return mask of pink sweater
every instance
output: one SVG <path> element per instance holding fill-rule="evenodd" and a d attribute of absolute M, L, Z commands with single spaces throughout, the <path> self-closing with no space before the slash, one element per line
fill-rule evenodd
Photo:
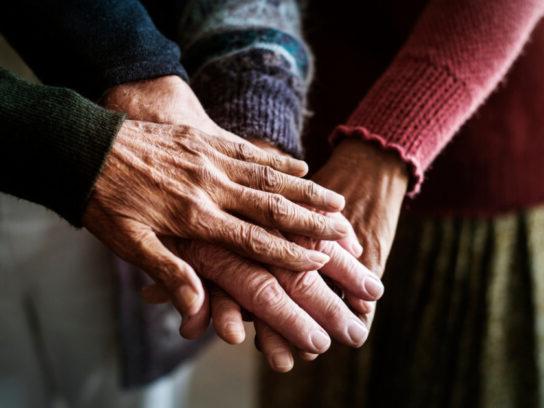
<path fill-rule="evenodd" d="M 431 0 L 427 2 L 393 0 L 389 11 L 384 5 L 374 17 L 365 13 L 377 11 L 358 5 L 343 11 L 344 16 L 363 15 L 360 24 L 366 24 L 360 39 L 345 41 L 345 36 L 353 36 L 357 29 L 341 27 L 350 23 L 331 16 L 330 24 L 318 28 L 309 20 L 309 40 L 315 48 L 317 67 L 317 94 L 313 95 L 317 116 L 321 110 L 331 110 L 331 99 L 320 93 L 332 78 L 331 70 L 335 70 L 336 99 L 345 99 L 327 117 L 341 123 L 332 134 L 333 139 L 346 136 L 359 137 L 395 151 L 408 164 L 412 177 L 409 195 L 415 196 L 423 185 L 423 191 L 411 206 L 429 211 L 472 214 L 491 213 L 525 207 L 544 201 L 544 52 L 544 25 L 535 29 L 544 11 L 544 0 Z M 533 40 L 510 74 L 508 81 L 485 102 L 518 57 L 534 30 Z M 423 182 L 429 167 L 441 151 L 457 133 L 460 139 L 446 149 L 428 175 L 428 182 Z M 346 121 L 348 103 L 353 103 L 353 94 L 365 95 Z M 333 67 L 331 61 L 320 64 L 325 55 L 335 51 L 343 53 Z M 323 32 L 335 32 L 332 39 L 323 41 Z M 320 11 L 315 7 L 309 18 L 314 19 Z M 375 28 L 373 39 L 364 34 Z M 472 117 L 460 133 L 460 127 Z M 474 116 L 475 111 L 483 104 L 483 108 Z M 322 121 L 316 125 L 324 129 Z"/>

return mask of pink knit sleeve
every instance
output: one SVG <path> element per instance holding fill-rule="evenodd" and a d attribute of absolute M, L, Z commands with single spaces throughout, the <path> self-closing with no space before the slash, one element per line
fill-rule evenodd
<path fill-rule="evenodd" d="M 384 148 L 396 151 L 408 165 L 413 176 L 409 194 L 414 195 L 419 189 L 425 170 L 459 128 L 483 102 L 503 77 L 521 50 L 544 10 L 544 0 L 430 0 L 408 40 L 389 67 L 370 90 L 345 124 L 337 127 L 332 136 L 333 141 L 341 137 L 352 136 L 375 142 Z"/>

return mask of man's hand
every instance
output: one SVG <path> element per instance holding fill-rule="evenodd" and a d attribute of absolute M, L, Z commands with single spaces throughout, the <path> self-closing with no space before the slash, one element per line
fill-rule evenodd
<path fill-rule="evenodd" d="M 94 234 L 123 258 L 144 270 L 168 290 L 181 313 L 187 316 L 196 313 L 203 303 L 204 295 L 200 281 L 190 266 L 167 249 L 160 240 L 165 237 L 178 237 L 216 243 L 261 262 L 300 271 L 316 269 L 328 261 L 328 257 L 317 251 L 309 250 L 271 234 L 263 228 L 245 220 L 281 230 L 323 239 L 337 239 L 348 235 L 349 224 L 310 211 L 294 203 L 298 202 L 327 211 L 342 209 L 344 202 L 341 196 L 297 177 L 305 173 L 307 166 L 301 161 L 265 152 L 233 134 L 219 130 L 220 135 L 209 133 L 219 128 L 207 117 L 189 88 L 179 79 L 177 91 L 159 92 L 153 101 L 159 106 L 176 110 L 181 126 L 153 124 L 148 122 L 126 121 L 119 133 L 107 158 L 85 212 L 84 225 Z M 187 108 L 160 102 L 162 94 L 167 99 L 184 94 L 185 101 L 189 100 Z M 129 105 L 137 114 L 149 114 L 150 106 L 142 103 L 149 100 L 140 95 L 142 104 Z M 113 91 L 106 96 L 106 102 L 119 104 L 121 97 L 113 98 Z M 202 125 L 205 131 L 191 125 L 190 120 Z M 127 101 L 139 100 L 133 95 Z M 144 106 L 146 110 L 138 110 L 137 106 Z"/>
<path fill-rule="evenodd" d="M 198 99 L 187 83 L 177 76 L 165 76 L 154 79 L 130 82 L 116 86 L 107 91 L 102 100 L 102 104 L 109 109 L 126 113 L 130 119 L 166 124 L 189 125 L 209 134 L 222 135 L 231 135 L 213 122 L 205 112 Z"/>

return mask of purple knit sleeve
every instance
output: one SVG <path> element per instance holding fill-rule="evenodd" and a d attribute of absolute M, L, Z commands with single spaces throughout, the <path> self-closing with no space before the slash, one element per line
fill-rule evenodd
<path fill-rule="evenodd" d="M 183 27 L 188 35 L 181 43 L 184 57 L 182 61 L 190 76 L 190 84 L 201 101 L 211 118 L 224 128 L 244 138 L 257 138 L 269 141 L 291 155 L 301 158 L 303 154 L 300 137 L 305 109 L 305 100 L 311 73 L 310 55 L 300 35 L 298 7 L 294 1 L 264 2 L 257 0 L 230 3 L 244 3 L 240 10 L 235 6 L 207 9 L 207 14 L 193 10 L 191 16 L 198 21 Z M 259 6 L 259 10 L 267 9 L 263 16 L 253 13 L 245 18 L 244 13 L 254 9 L 250 5 Z"/>

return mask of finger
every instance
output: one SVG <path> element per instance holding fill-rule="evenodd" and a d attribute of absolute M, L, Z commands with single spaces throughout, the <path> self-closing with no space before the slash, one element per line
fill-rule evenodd
<path fill-rule="evenodd" d="M 296 271 L 320 269 L 330 258 L 318 251 L 306 249 L 283 238 L 275 236 L 259 226 L 246 222 L 227 213 L 222 213 L 214 219 L 214 228 L 207 231 L 207 240 L 221 245 L 243 255 L 262 263 L 279 266 Z"/>
<path fill-rule="evenodd" d="M 156 284 L 147 285 L 141 289 L 141 295 L 145 302 L 151 304 L 158 304 L 165 303 L 170 301 L 170 297 L 168 293 L 164 287 L 160 284 L 154 283 Z"/>
<path fill-rule="evenodd" d="M 180 333 L 184 338 L 193 340 L 198 338 L 202 336 L 206 331 L 209 325 L 210 321 L 210 317 L 209 296 L 208 291 L 204 288 L 205 296 L 204 303 L 197 313 L 191 316 L 182 316 L 182 322 L 180 328 Z"/>
<path fill-rule="evenodd" d="M 235 139 L 225 140 L 224 138 L 214 137 L 210 138 L 210 144 L 223 154 L 239 161 L 254 163 L 270 167 L 281 172 L 295 176 L 301 177 L 307 174 L 308 170 L 308 165 L 303 161 L 288 156 L 266 151 L 234 135 Z"/>
<path fill-rule="evenodd" d="M 200 280 L 191 266 L 168 250 L 152 230 L 147 227 L 129 223 L 127 231 L 132 239 L 132 244 L 129 249 L 124 251 L 129 254 L 127 260 L 145 271 L 156 281 L 162 284 L 169 293 L 175 306 L 182 315 L 191 315 L 196 313 L 201 307 L 204 301 L 204 291 Z"/>
<path fill-rule="evenodd" d="M 349 252 L 356 258 L 358 258 L 362 255 L 363 251 L 363 247 L 362 247 L 352 226 L 342 213 L 338 212 L 330 213 L 329 216 L 339 218 L 345 220 L 349 225 L 349 231 L 347 236 L 338 240 L 339 245 L 341 246 Z"/>
<path fill-rule="evenodd" d="M 281 372 L 288 372 L 293 368 L 294 360 L 291 350 L 287 341 L 267 325 L 257 318 L 254 324 L 260 350 L 265 356 L 270 366 L 274 371 Z"/>
<path fill-rule="evenodd" d="M 315 360 L 319 355 L 320 354 L 315 354 L 302 351 L 299 350 L 297 353 L 298 355 L 302 360 L 310 362 L 311 361 Z"/>
<path fill-rule="evenodd" d="M 333 337 L 341 343 L 355 347 L 359 347 L 365 342 L 368 335 L 368 330 L 350 310 L 347 306 L 328 286 L 316 271 L 296 273 L 279 268 L 269 268 L 293 300 L 303 309 Z M 306 352 L 311 350 L 302 349 Z"/>
<path fill-rule="evenodd" d="M 245 331 L 242 319 L 242 315 L 240 307 L 235 301 L 222 290 L 213 285 L 210 289 L 211 309 L 212 319 L 213 325 L 219 337 L 229 344 L 239 344 L 243 342 L 245 338 Z"/>
<path fill-rule="evenodd" d="M 345 201 L 343 196 L 331 190 L 325 188 L 312 181 L 296 177 L 279 172 L 270 167 L 243 162 L 239 162 L 235 166 L 229 165 L 224 166 L 229 177 L 232 181 L 256 190 L 279 194 L 292 201 L 307 205 L 320 210 L 333 212 L 340 211 L 344 208 Z"/>
<path fill-rule="evenodd" d="M 350 230 L 350 224 L 345 220 L 331 217 L 312 211 L 293 203 L 281 195 L 268 193 L 244 187 L 236 186 L 230 199 L 224 202 L 224 209 L 234 212 L 261 225 L 287 232 L 322 240 L 336 240 L 348 235 Z"/>
<path fill-rule="evenodd" d="M 371 313 L 373 313 L 376 306 L 376 302 L 372 302 L 363 300 L 357 297 L 350 294 L 346 294 L 345 300 L 352 310 L 358 315 L 365 315 Z"/>
<path fill-rule="evenodd" d="M 261 319 L 295 346 L 300 349 L 314 353 L 323 353 L 330 345 L 330 339 L 326 332 L 308 314 L 289 298 L 278 282 L 268 271 L 258 264 L 249 261 L 221 248 L 207 244 L 194 242 L 185 246 L 181 245 L 179 249 L 181 255 L 185 257 L 195 266 L 201 275 L 212 281 L 226 292 L 242 307 L 253 313 L 255 317 Z"/>
<path fill-rule="evenodd" d="M 374 301 L 379 299 L 384 294 L 384 286 L 378 277 L 337 243 L 330 241 L 320 241 L 318 248 L 329 256 L 330 260 L 320 271 L 331 279 L 345 291 L 363 300 Z"/>

